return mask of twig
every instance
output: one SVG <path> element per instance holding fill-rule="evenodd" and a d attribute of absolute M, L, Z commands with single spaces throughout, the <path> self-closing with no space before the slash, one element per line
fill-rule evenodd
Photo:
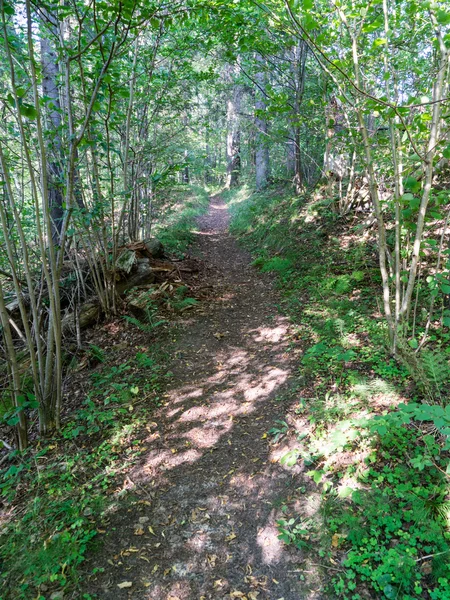
<path fill-rule="evenodd" d="M 344 569 L 333 567 L 326 565 L 318 563 L 317 564 L 313 563 L 310 563 L 310 565 L 316 567 L 320 567 L 331 570 L 342 572 L 344 571 Z"/>
<path fill-rule="evenodd" d="M 449 552 L 450 552 L 450 550 L 445 550 L 447 551 L 438 552 L 440 553 L 430 554 L 416 559 L 416 562 L 418 562 L 431 558 L 445 554 Z"/>

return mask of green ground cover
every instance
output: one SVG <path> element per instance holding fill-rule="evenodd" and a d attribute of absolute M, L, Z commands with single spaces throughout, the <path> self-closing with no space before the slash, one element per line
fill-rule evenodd
<path fill-rule="evenodd" d="M 330 580 L 328 592 L 331 596 L 354 600 L 365 598 L 411 599 L 420 598 L 441 599 L 450 598 L 448 460 L 450 425 L 448 350 L 445 344 L 445 334 L 434 336 L 433 348 L 423 352 L 420 358 L 393 359 L 388 353 L 385 327 L 377 303 L 380 281 L 374 242 L 360 223 L 339 217 L 327 201 L 294 196 L 282 188 L 273 187 L 259 195 L 244 187 L 226 194 L 232 215 L 231 232 L 254 254 L 254 265 L 264 271 L 275 273 L 283 298 L 280 309 L 290 316 L 295 337 L 301 341 L 304 351 L 298 365 L 299 391 L 271 432 L 275 444 L 287 436 L 295 436 L 296 447 L 280 459 L 286 468 L 302 462 L 321 495 L 320 509 L 313 519 L 304 519 L 301 514 L 290 514 L 279 523 L 281 539 L 300 548 L 309 547 L 319 553 Z M 302 427 L 291 424 L 300 420 Z"/>

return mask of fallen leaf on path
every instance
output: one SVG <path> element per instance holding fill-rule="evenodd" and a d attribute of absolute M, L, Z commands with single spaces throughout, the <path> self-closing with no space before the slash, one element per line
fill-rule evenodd
<path fill-rule="evenodd" d="M 209 564 L 213 567 L 215 567 L 215 564 L 217 560 L 217 555 L 207 555 L 207 559 Z"/>
<path fill-rule="evenodd" d="M 117 584 L 117 586 L 119 589 L 123 589 L 132 587 L 133 583 L 129 581 L 126 581 L 119 584 Z"/>
<path fill-rule="evenodd" d="M 139 536 L 144 534 L 144 531 L 142 527 L 139 527 L 134 530 L 134 535 Z"/>
<path fill-rule="evenodd" d="M 235 533 L 231 533 L 230 535 L 225 538 L 225 541 L 231 541 L 236 538 L 236 534 Z"/>

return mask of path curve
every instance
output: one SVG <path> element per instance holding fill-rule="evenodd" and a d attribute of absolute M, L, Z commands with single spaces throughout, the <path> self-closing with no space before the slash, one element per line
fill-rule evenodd
<path fill-rule="evenodd" d="M 278 399 L 288 388 L 296 367 L 293 354 L 289 349 L 288 321 L 276 309 L 278 298 L 268 276 L 263 276 L 250 266 L 251 258 L 228 233 L 228 209 L 219 197 L 212 197 L 208 214 L 200 219 L 193 251 L 205 261 L 214 298 L 186 317 L 176 329 L 176 341 L 172 340 L 173 363 L 169 367 L 174 376 L 167 393 L 165 404 L 154 417 L 155 425 L 148 440 L 149 450 L 130 477 L 141 499 L 125 511 L 112 516 L 115 533 L 108 534 L 102 555 L 113 557 L 98 578 L 95 591 L 101 599 L 166 600 L 203 600 L 245 597 L 249 600 L 294 600 L 320 598 L 315 592 L 300 582 L 296 565 L 301 557 L 298 551 L 293 552 L 278 539 L 276 523 L 282 502 L 298 482 L 273 459 L 266 432 L 283 413 Z M 120 589 L 118 583 L 132 581 L 132 587 Z"/>

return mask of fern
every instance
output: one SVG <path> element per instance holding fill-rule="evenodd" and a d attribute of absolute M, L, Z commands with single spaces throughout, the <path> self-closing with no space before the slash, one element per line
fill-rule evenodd
<path fill-rule="evenodd" d="M 261 272 L 274 272 L 283 275 L 285 274 L 293 268 L 293 264 L 291 260 L 287 258 L 277 257 L 279 256 L 275 256 L 265 261 L 261 268 Z"/>
<path fill-rule="evenodd" d="M 138 319 L 134 317 L 127 315 L 122 316 L 127 322 L 132 324 L 139 328 L 142 331 L 148 333 L 152 332 L 155 328 L 162 324 L 166 323 L 166 321 L 162 319 L 158 321 L 154 321 L 155 314 L 147 309 L 146 312 L 146 317 L 147 323 L 143 323 Z"/>
<path fill-rule="evenodd" d="M 399 349 L 399 357 L 416 383 L 420 391 L 424 394 L 428 401 L 434 403 L 438 402 L 443 404 L 448 398 L 448 391 L 450 387 L 450 366 L 445 355 L 438 351 L 424 350 L 419 356 L 404 346 Z"/>
<path fill-rule="evenodd" d="M 450 367 L 446 358 L 442 353 L 425 350 L 421 356 L 422 365 L 425 372 L 431 385 L 442 401 L 442 394 L 446 395 L 446 392 L 450 383 Z"/>
<path fill-rule="evenodd" d="M 196 305 L 198 302 L 195 298 L 187 297 L 180 300 L 175 300 L 170 303 L 173 308 L 178 311 L 181 312 L 191 307 Z"/>

